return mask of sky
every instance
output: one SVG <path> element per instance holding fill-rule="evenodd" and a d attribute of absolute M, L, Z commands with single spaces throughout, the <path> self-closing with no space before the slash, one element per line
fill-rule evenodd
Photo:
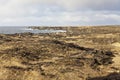
<path fill-rule="evenodd" d="M 119 25 L 120 23 L 120 0 L 0 0 L 0 26 L 66 26 L 71 25 L 76 26 L 80 26 L 85 25 L 83 26 L 90 25 Z"/>

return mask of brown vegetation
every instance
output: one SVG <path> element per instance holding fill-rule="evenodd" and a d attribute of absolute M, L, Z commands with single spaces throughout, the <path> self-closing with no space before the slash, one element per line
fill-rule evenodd
<path fill-rule="evenodd" d="M 105 26 L 103 27 L 51 27 L 53 28 L 43 27 L 45 28 L 34 27 L 34 29 L 50 29 L 65 30 L 68 32 L 64 33 L 60 33 L 40 34 L 27 33 L 15 34 L 0 34 L 0 80 L 107 80 L 119 80 L 120 63 L 119 62 L 119 57 L 118 53 L 119 49 L 115 44 L 117 43 L 118 44 L 120 40 L 120 28 L 118 27 L 113 27 L 111 26 L 107 27 Z M 115 77 L 113 73 L 117 73 L 115 75 Z"/>

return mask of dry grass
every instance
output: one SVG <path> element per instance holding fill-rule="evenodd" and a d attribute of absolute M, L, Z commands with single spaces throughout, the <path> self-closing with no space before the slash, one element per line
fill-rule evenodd
<path fill-rule="evenodd" d="M 54 33 L 50 34 L 37 34 L 25 33 L 21 34 L 5 35 L 0 35 L 0 80 L 69 80 L 84 80 L 88 79 L 92 80 L 93 77 L 106 76 L 111 73 L 114 72 L 119 73 L 120 69 L 119 55 L 116 55 L 116 57 L 113 56 L 113 53 L 119 53 L 120 49 L 119 50 L 120 45 L 119 40 L 120 42 L 120 28 L 118 27 L 109 27 L 103 26 L 105 27 L 85 27 L 87 28 L 81 27 L 77 27 L 71 28 L 73 27 L 66 28 L 68 27 L 60 28 L 51 28 L 54 29 L 60 29 L 67 30 L 67 33 L 63 33 L 57 34 Z"/>

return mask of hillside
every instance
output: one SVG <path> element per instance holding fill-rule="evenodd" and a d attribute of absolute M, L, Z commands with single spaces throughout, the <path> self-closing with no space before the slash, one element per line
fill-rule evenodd
<path fill-rule="evenodd" d="M 120 52 L 119 54 L 120 48 L 120 27 L 118 26 L 103 26 L 101 27 L 94 26 L 90 27 L 50 27 L 31 27 L 34 29 L 39 29 L 41 30 L 46 29 L 65 30 L 67 31 L 63 33 L 59 33 L 41 34 L 43 33 L 37 34 L 30 33 L 10 34 L 0 34 L 0 80 L 120 80 Z"/>

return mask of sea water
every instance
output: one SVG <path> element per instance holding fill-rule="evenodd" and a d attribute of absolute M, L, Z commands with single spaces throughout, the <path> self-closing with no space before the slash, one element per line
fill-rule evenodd
<path fill-rule="evenodd" d="M 9 34 L 22 33 L 28 32 L 33 33 L 52 33 L 63 32 L 67 32 L 64 30 L 52 30 L 54 29 L 46 30 L 48 29 L 44 30 L 33 29 L 26 27 L 17 27 L 19 26 L 13 27 L 2 27 L 1 25 L 0 30 L 0 34 Z"/>

